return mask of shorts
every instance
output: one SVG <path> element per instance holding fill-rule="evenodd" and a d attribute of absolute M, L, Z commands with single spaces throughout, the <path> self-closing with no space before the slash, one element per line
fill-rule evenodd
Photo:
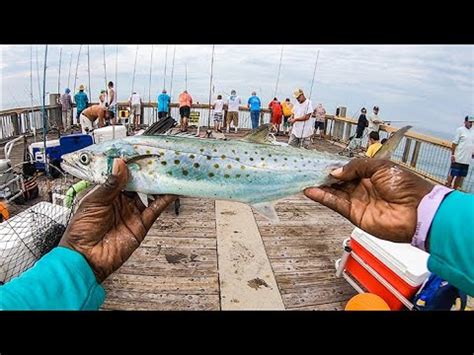
<path fill-rule="evenodd" d="M 221 112 L 215 112 L 214 115 L 214 121 L 217 122 L 222 122 L 223 120 L 223 113 Z"/>
<path fill-rule="evenodd" d="M 228 111 L 227 114 L 226 120 L 227 122 L 227 126 L 228 124 L 229 126 L 232 121 L 235 128 L 236 127 L 238 126 L 238 112 L 234 111 Z"/>
<path fill-rule="evenodd" d="M 325 129 L 325 122 L 323 121 L 316 121 L 315 124 L 315 129 L 316 129 L 320 128 L 318 129 L 323 130 Z"/>
<path fill-rule="evenodd" d="M 282 115 L 280 114 L 275 114 L 277 115 L 272 115 L 271 119 L 271 123 L 276 125 L 280 125 L 282 120 Z"/>
<path fill-rule="evenodd" d="M 289 116 L 284 116 L 283 121 L 283 125 L 284 127 L 288 127 L 291 125 L 288 123 L 288 119 L 292 116 L 291 115 Z"/>
<path fill-rule="evenodd" d="M 158 111 L 158 117 L 159 119 L 167 117 L 168 112 L 164 111 L 160 111 L 159 113 Z"/>
<path fill-rule="evenodd" d="M 117 109 L 117 105 L 115 104 L 116 105 L 112 105 L 108 107 L 108 113 L 109 111 L 110 118 L 112 118 L 116 117 Z"/>
<path fill-rule="evenodd" d="M 179 108 L 179 111 L 181 118 L 185 117 L 189 118 L 190 116 L 190 107 L 188 106 L 183 106 Z"/>
<path fill-rule="evenodd" d="M 468 172 L 469 166 L 468 164 L 456 163 L 456 162 L 451 164 L 450 175 L 454 177 L 455 176 L 462 177 L 466 177 Z"/>
<path fill-rule="evenodd" d="M 298 148 L 302 147 L 308 149 L 309 149 L 311 142 L 311 137 L 301 138 L 296 137 L 294 134 L 291 134 L 291 135 L 288 142 L 289 145 Z"/>
<path fill-rule="evenodd" d="M 140 115 L 141 113 L 141 105 L 139 104 L 133 104 L 131 110 L 131 114 L 136 115 Z"/>

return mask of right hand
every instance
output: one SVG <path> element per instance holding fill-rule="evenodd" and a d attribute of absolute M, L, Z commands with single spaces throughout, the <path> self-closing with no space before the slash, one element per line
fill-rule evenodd
<path fill-rule="evenodd" d="M 455 155 L 451 155 L 451 162 L 454 163 L 456 162 L 455 157 Z"/>
<path fill-rule="evenodd" d="M 308 188 L 304 192 L 307 197 L 328 207 L 337 212 L 365 231 L 379 238 L 395 242 L 410 243 L 414 235 L 417 222 L 417 209 L 422 198 L 432 190 L 433 184 L 387 160 L 361 158 L 351 160 L 345 167 L 334 170 L 331 175 L 343 182 L 327 186 Z"/>

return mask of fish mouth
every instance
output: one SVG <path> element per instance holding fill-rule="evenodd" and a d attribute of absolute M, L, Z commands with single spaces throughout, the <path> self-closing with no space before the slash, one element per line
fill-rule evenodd
<path fill-rule="evenodd" d="M 61 161 L 61 168 L 66 172 L 74 176 L 83 180 L 91 181 L 91 176 L 88 176 L 84 170 L 75 164 L 70 162 L 64 161 L 64 159 L 62 163 Z"/>

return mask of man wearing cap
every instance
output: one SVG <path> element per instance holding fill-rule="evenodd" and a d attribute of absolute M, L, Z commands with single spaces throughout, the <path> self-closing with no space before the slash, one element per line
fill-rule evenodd
<path fill-rule="evenodd" d="M 293 108 L 293 116 L 287 121 L 293 125 L 288 144 L 294 147 L 303 147 L 308 149 L 311 142 L 311 137 L 314 132 L 315 120 L 312 116 L 313 108 L 310 100 L 305 97 L 304 93 L 301 89 L 297 89 L 293 95 L 297 102 Z"/>
<path fill-rule="evenodd" d="M 260 99 L 256 96 L 256 92 L 254 90 L 251 95 L 252 95 L 248 100 L 247 108 L 248 107 L 249 108 L 251 117 L 252 127 L 253 130 L 257 129 L 259 125 L 259 119 L 261 107 L 261 103 Z"/>
<path fill-rule="evenodd" d="M 87 108 L 89 103 L 87 94 L 85 92 L 85 86 L 81 84 L 79 88 L 79 92 L 75 93 L 74 100 L 76 104 L 76 120 L 78 124 L 79 122 L 80 116 L 83 110 Z M 74 124 L 74 122 L 71 123 Z"/>
<path fill-rule="evenodd" d="M 106 107 L 108 106 L 107 99 L 107 94 L 106 90 L 101 90 L 99 97 L 99 105 L 104 106 L 102 107 Z"/>
<path fill-rule="evenodd" d="M 452 142 L 451 166 L 447 181 L 445 186 L 451 187 L 454 181 L 453 189 L 460 189 L 464 179 L 467 175 L 470 163 L 474 157 L 474 131 L 472 127 L 474 120 L 474 116 L 465 116 L 464 125 L 460 127 L 456 130 L 456 134 Z"/>
<path fill-rule="evenodd" d="M 131 108 L 131 112 L 134 118 L 134 129 L 137 130 L 139 126 L 140 122 L 141 110 L 142 101 L 139 95 L 134 91 L 130 97 L 129 100 L 129 105 Z"/>
<path fill-rule="evenodd" d="M 167 95 L 167 93 L 166 89 L 163 89 L 161 94 L 158 96 L 157 101 L 157 105 L 158 117 L 159 119 L 167 117 L 169 112 L 169 106 L 171 99 L 169 95 Z"/>
<path fill-rule="evenodd" d="M 233 127 L 234 125 L 235 132 L 237 132 L 238 126 L 239 104 L 240 106 L 242 102 L 240 97 L 236 95 L 236 91 L 232 89 L 231 94 L 228 98 L 226 103 L 227 105 L 227 114 L 226 119 L 227 133 L 229 133 L 230 127 L 230 123 L 233 122 Z"/>
<path fill-rule="evenodd" d="M 61 128 L 65 130 L 70 128 L 70 123 L 72 120 L 72 99 L 70 93 L 70 89 L 66 87 L 65 92 L 65 93 L 61 95 L 60 100 L 61 107 L 62 111 L 62 123 L 61 121 L 62 126 Z"/>

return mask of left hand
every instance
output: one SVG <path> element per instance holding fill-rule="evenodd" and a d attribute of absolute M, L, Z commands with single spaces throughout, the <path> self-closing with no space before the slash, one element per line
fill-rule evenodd
<path fill-rule="evenodd" d="M 103 281 L 126 261 L 143 240 L 151 226 L 163 211 L 178 196 L 172 195 L 157 196 L 147 209 L 141 203 L 137 195 L 131 197 L 122 192 L 129 179 L 129 173 L 125 162 L 121 159 L 115 159 L 112 172 L 105 184 L 98 186 L 83 198 L 77 211 L 62 238 L 59 245 L 79 252 L 86 258 L 94 273 L 99 283 Z"/>

